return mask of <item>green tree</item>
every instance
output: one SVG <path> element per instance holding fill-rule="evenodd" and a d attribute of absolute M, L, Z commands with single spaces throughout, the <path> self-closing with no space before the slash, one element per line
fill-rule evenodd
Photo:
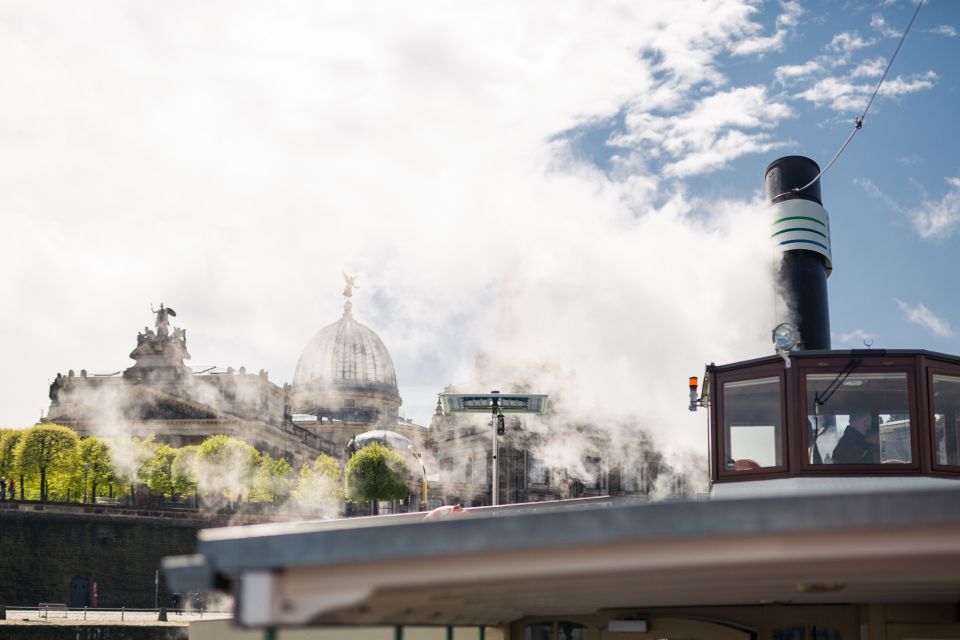
<path fill-rule="evenodd" d="M 30 476 L 39 480 L 37 493 L 41 501 L 47 501 L 51 484 L 55 494 L 60 494 L 65 487 L 73 484 L 77 472 L 79 439 L 75 432 L 64 426 L 53 424 L 39 424 L 26 430 L 21 437 L 14 450 L 14 468 L 25 476 Z"/>
<path fill-rule="evenodd" d="M 216 435 L 207 438 L 198 445 L 195 469 L 195 476 L 200 490 L 207 496 L 223 496 L 231 500 L 238 500 L 249 493 L 255 475 L 259 454 L 255 448 L 242 440 L 224 435 Z"/>
<path fill-rule="evenodd" d="M 333 457 L 322 453 L 313 462 L 302 466 L 299 475 L 292 497 L 304 510 L 314 512 L 336 512 L 344 497 L 344 493 L 341 486 L 342 470 L 339 461 Z"/>
<path fill-rule="evenodd" d="M 116 473 L 109 443 L 94 436 L 89 436 L 82 439 L 79 444 L 79 462 L 81 473 L 81 491 L 86 494 L 86 486 L 89 486 L 88 500 L 94 502 L 98 494 L 98 488 L 115 484 L 124 485 L 125 483 Z"/>
<path fill-rule="evenodd" d="M 195 444 L 178 448 L 171 463 L 171 475 L 172 487 L 174 495 L 185 496 L 194 493 L 197 489 L 196 471 L 198 448 Z"/>
<path fill-rule="evenodd" d="M 18 429 L 2 429 L 0 432 L 0 476 L 7 477 L 15 476 L 16 472 L 14 458 L 14 451 L 20 439 L 25 431 Z"/>
<path fill-rule="evenodd" d="M 149 453 L 140 469 L 137 480 L 147 486 L 153 494 L 164 496 L 168 495 L 173 496 L 176 492 L 175 484 L 173 478 L 173 466 L 178 450 L 165 443 L 159 443 L 150 439 L 143 442 Z"/>
<path fill-rule="evenodd" d="M 250 501 L 265 502 L 278 502 L 286 500 L 290 495 L 294 479 L 293 467 L 284 459 L 274 459 L 267 454 L 262 454 L 257 464 L 249 497 Z"/>
<path fill-rule="evenodd" d="M 406 464 L 402 457 L 379 443 L 375 443 L 362 448 L 351 457 L 346 466 L 346 494 L 352 501 L 371 501 L 375 512 L 377 501 L 392 501 L 404 499 L 409 493 L 405 481 L 409 474 Z"/>

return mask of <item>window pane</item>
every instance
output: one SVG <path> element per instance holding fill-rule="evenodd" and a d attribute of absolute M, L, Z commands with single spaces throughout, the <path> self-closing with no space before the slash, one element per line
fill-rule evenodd
<path fill-rule="evenodd" d="M 585 626 L 580 624 L 569 622 L 560 621 L 558 624 L 558 640 L 587 640 L 587 631 Z"/>
<path fill-rule="evenodd" d="M 911 463 L 911 433 L 907 373 L 853 373 L 844 378 L 837 373 L 807 375 L 808 426 L 810 437 L 809 461 L 814 464 L 846 464 Z"/>
<path fill-rule="evenodd" d="M 933 405 L 935 424 L 936 463 L 944 465 L 960 465 L 960 378 L 956 377 L 940 375 L 933 375 Z"/>
<path fill-rule="evenodd" d="M 483 458 L 478 458 L 472 461 L 471 476 L 468 480 L 471 483 L 475 485 L 485 485 L 488 481 L 487 473 L 488 469 L 487 461 Z"/>
<path fill-rule="evenodd" d="M 528 455 L 528 484 L 549 484 L 549 471 L 544 461 L 532 455 Z"/>
<path fill-rule="evenodd" d="M 728 382 L 723 384 L 726 465 L 728 470 L 748 470 L 782 465 L 782 438 L 780 381 L 779 376 L 755 380 Z"/>
<path fill-rule="evenodd" d="M 646 468 L 645 464 L 641 462 L 633 461 L 622 463 L 620 467 L 620 487 L 621 491 L 646 493 Z"/>
<path fill-rule="evenodd" d="M 595 457 L 589 456 L 584 459 L 584 468 L 586 472 L 586 476 L 583 480 L 583 484 L 587 487 L 602 490 L 603 486 L 603 474 L 602 459 Z"/>
<path fill-rule="evenodd" d="M 553 623 L 549 622 L 541 623 L 531 624 L 525 625 L 524 636 L 524 640 L 551 640 Z"/>

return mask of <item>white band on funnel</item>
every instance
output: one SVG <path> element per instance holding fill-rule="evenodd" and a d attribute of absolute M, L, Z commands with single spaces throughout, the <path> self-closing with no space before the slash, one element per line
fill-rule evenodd
<path fill-rule="evenodd" d="M 772 216 L 772 239 L 776 247 L 781 251 L 798 250 L 802 249 L 819 253 L 826 258 L 826 272 L 828 277 L 832 270 L 832 258 L 828 212 L 821 204 L 805 199 L 792 199 L 770 205 Z"/>

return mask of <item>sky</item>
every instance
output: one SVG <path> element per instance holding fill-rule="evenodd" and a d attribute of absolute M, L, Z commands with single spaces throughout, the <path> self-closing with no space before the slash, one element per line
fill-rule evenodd
<path fill-rule="evenodd" d="M 380 335 L 393 355 L 406 416 L 426 424 L 444 385 L 469 382 L 480 352 L 501 372 L 504 389 L 517 371 L 540 371 L 536 383 L 574 417 L 627 416 L 674 446 L 705 450 L 706 416 L 686 411 L 686 378 L 711 363 L 770 355 L 770 331 L 778 319 L 762 171 L 777 157 L 800 153 L 825 165 L 852 129 L 916 5 L 910 1 L 445 2 L 89 2 L 0 0 L 0 426 L 29 426 L 46 411 L 48 385 L 59 371 L 122 371 L 142 326 L 152 323 L 151 304 L 172 306 L 188 336 L 191 364 L 268 370 L 274 383 L 290 382 L 301 350 L 313 334 L 342 314 L 343 272 L 357 275 L 353 315 Z M 960 232 L 960 66 L 960 2 L 926 1 L 859 134 L 822 180 L 823 201 L 831 216 L 834 270 L 829 285 L 834 347 L 918 348 L 960 353 L 960 298 L 956 278 Z"/>

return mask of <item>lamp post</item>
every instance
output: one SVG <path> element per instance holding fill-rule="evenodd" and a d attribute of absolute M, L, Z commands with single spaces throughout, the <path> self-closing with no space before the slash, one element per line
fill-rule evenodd
<path fill-rule="evenodd" d="M 487 394 L 470 394 L 448 393 L 440 394 L 440 407 L 444 415 L 450 413 L 491 412 L 492 441 L 491 447 L 492 487 L 491 505 L 497 506 L 499 501 L 498 464 L 498 435 L 505 435 L 505 413 L 522 413 L 542 415 L 546 413 L 548 396 L 543 394 L 502 394 L 498 391 L 492 391 Z"/>
<path fill-rule="evenodd" d="M 83 500 L 82 498 L 83 503 L 87 503 L 87 476 L 89 468 L 89 463 L 85 462 L 83 466 Z"/>
<path fill-rule="evenodd" d="M 491 504 L 496 507 L 499 503 L 499 463 L 498 454 L 499 450 L 498 435 L 505 435 L 505 424 L 498 389 L 491 392 L 490 404 L 492 419 L 490 425 L 494 427 L 492 430 L 492 442 L 491 447 L 492 461 L 492 499 Z"/>
<path fill-rule="evenodd" d="M 422 473 L 422 487 L 421 511 L 428 511 L 428 490 L 427 475 L 424 463 L 423 462 L 423 457 L 422 450 L 417 450 L 413 448 L 413 445 L 409 445 L 408 449 L 415 458 L 416 458 L 420 465 Z"/>

